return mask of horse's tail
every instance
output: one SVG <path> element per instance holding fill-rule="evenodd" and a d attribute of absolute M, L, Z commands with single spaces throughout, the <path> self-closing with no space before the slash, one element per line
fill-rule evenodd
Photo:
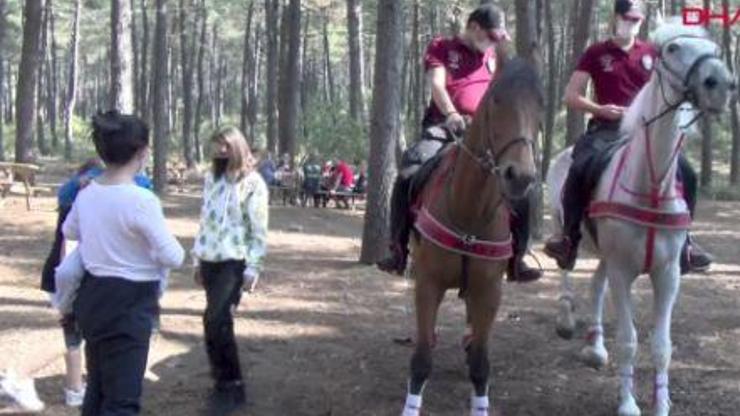
<path fill-rule="evenodd" d="M 550 209 L 555 226 L 558 233 L 562 230 L 563 218 L 562 195 L 563 189 L 572 161 L 571 155 L 572 153 L 572 147 L 568 147 L 556 155 L 551 164 L 546 177 L 546 182 L 548 190 L 548 196 Z"/>

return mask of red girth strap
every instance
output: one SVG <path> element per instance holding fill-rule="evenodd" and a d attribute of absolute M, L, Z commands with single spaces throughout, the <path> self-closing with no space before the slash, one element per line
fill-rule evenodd
<path fill-rule="evenodd" d="M 691 222 L 691 218 L 688 212 L 678 213 L 664 212 L 615 202 L 601 201 L 595 201 L 590 204 L 589 211 L 589 217 L 593 218 L 606 217 L 618 218 L 630 222 L 645 226 L 666 229 L 686 229 L 690 228 Z"/>
<path fill-rule="evenodd" d="M 492 261 L 497 261 L 509 259 L 513 256 L 512 239 L 510 235 L 505 241 L 498 241 L 494 242 L 485 240 L 479 240 L 472 236 L 463 236 L 451 230 L 442 224 L 429 213 L 425 206 L 419 212 L 415 224 L 416 229 L 426 238 L 438 246 L 456 253 L 480 259 Z"/>

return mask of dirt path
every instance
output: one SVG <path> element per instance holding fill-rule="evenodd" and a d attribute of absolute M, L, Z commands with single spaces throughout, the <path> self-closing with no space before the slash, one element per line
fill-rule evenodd
<path fill-rule="evenodd" d="M 249 407 L 244 414 L 261 416 L 396 415 L 402 406 L 410 349 L 393 344 L 390 339 L 408 332 L 410 318 L 405 311 L 409 294 L 404 281 L 356 264 L 362 219 L 359 213 L 277 207 L 272 210 L 269 262 L 258 292 L 244 299 L 237 321 L 238 339 L 248 381 Z M 673 322 L 675 350 L 671 374 L 675 415 L 740 415 L 740 244 L 740 204 L 708 203 L 701 205 L 697 236 L 719 259 L 709 275 L 686 277 Z M 507 285 L 504 303 L 495 326 L 491 351 L 493 399 L 501 415 L 614 415 L 616 406 L 616 380 L 613 367 L 600 372 L 585 368 L 574 359 L 581 342 L 559 340 L 553 330 L 558 281 L 552 264 L 540 256 L 548 273 L 544 281 L 528 286 Z M 50 244 L 55 218 L 52 198 L 40 200 L 37 209 L 28 214 L 21 199 L 13 196 L 0 212 L 0 367 L 36 367 L 37 387 L 49 407 L 45 415 L 76 415 L 62 406 L 62 338 L 53 311 L 46 306 L 45 295 L 36 289 L 42 264 Z M 205 296 L 191 283 L 191 268 L 174 272 L 171 287 L 163 300 L 162 331 L 151 352 L 152 373 L 147 380 L 144 415 L 198 415 L 209 385 L 200 318 Z M 425 393 L 428 415 L 449 416 L 466 414 L 470 387 L 459 341 L 463 325 L 463 308 L 451 291 L 443 305 L 433 374 Z M 645 410 L 649 404 L 651 370 L 648 338 L 651 297 L 650 285 L 643 278 L 636 286 L 640 341 L 640 363 L 637 372 L 640 402 Z M 199 201 L 194 190 L 165 199 L 171 227 L 187 249 L 192 245 Z M 585 261 L 575 279 L 580 293 L 586 295 L 587 271 L 593 270 L 593 262 Z M 613 347 L 612 317 L 607 316 L 608 349 Z"/>

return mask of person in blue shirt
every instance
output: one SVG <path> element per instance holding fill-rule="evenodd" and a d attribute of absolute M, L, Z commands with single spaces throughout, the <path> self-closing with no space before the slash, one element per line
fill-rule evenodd
<path fill-rule="evenodd" d="M 51 294 L 55 293 L 55 270 L 65 256 L 64 249 L 64 238 L 62 232 L 62 226 L 73 205 L 78 193 L 94 178 L 103 174 L 105 170 L 101 161 L 97 159 L 90 159 L 81 165 L 72 177 L 67 180 L 59 189 L 57 193 L 58 209 L 58 217 L 54 241 L 50 252 L 44 264 L 41 281 L 41 289 Z M 63 330 L 65 343 L 67 349 L 65 355 L 66 371 L 64 392 L 66 404 L 71 407 L 81 406 L 85 391 L 85 386 L 82 380 L 82 364 L 80 347 L 82 343 L 82 337 L 73 315 L 66 315 L 61 318 L 60 322 Z M 138 186 L 151 190 L 153 186 L 152 182 L 146 175 L 139 174 L 133 179 Z"/>
<path fill-rule="evenodd" d="M 258 171 L 267 185 L 270 186 L 275 185 L 276 180 L 275 176 L 277 169 L 271 153 L 267 152 L 265 159 L 260 162 L 258 166 Z"/>

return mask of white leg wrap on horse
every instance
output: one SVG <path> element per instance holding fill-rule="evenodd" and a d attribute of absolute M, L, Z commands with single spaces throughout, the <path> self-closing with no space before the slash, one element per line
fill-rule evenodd
<path fill-rule="evenodd" d="M 618 416 L 640 416 L 641 413 L 633 394 L 634 388 L 634 378 L 632 370 L 620 372 L 620 406 L 618 412 Z"/>
<path fill-rule="evenodd" d="M 668 373 L 662 373 L 657 375 L 656 373 L 654 385 L 654 407 L 656 416 L 668 415 L 671 403 L 670 398 Z"/>
<path fill-rule="evenodd" d="M 488 396 L 477 396 L 473 395 L 471 398 L 471 411 L 470 416 L 489 416 L 489 410 L 490 404 Z"/>
<path fill-rule="evenodd" d="M 402 414 L 402 416 L 419 416 L 421 408 L 422 402 L 422 396 L 418 395 L 407 394 L 406 400 Z"/>

